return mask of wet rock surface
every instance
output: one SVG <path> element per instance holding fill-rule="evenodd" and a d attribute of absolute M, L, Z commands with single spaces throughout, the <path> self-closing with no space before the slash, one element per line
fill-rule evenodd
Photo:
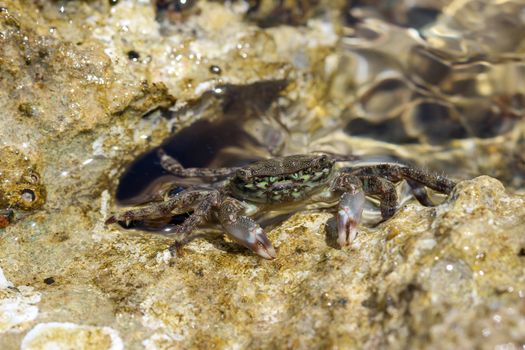
<path fill-rule="evenodd" d="M 520 2 L 512 0 L 497 8 L 486 2 L 426 2 L 418 8 L 401 1 L 397 6 L 373 6 L 375 2 L 284 1 L 280 6 L 266 1 L 193 1 L 186 8 L 162 1 L 0 1 L 0 345 L 2 349 L 44 349 L 49 346 L 89 349 L 288 348 L 292 349 L 351 348 L 522 348 L 525 343 L 525 201 L 523 195 L 523 149 L 522 86 L 514 81 L 521 76 L 519 42 L 512 41 L 520 27 L 513 25 Z M 173 258 L 168 251 L 170 237 L 103 225 L 106 218 L 117 209 L 116 193 L 120 177 L 135 158 L 164 142 L 188 166 L 229 166 L 268 156 L 321 150 L 406 161 L 453 175 L 460 183 L 440 206 L 426 208 L 409 199 L 393 218 L 376 226 L 363 224 L 351 248 L 338 249 L 335 239 L 333 213 L 326 211 L 300 212 L 267 231 L 279 254 L 275 261 L 264 261 L 214 232 L 200 234 Z M 492 21 L 495 33 L 508 40 L 497 42 L 465 18 L 473 11 Z M 139 193 L 156 177 L 146 164 L 128 172 L 128 176 L 145 177 L 132 195 Z M 150 156 L 146 161 L 153 168 L 158 160 Z M 425 35 L 414 35 L 413 27 Z"/>

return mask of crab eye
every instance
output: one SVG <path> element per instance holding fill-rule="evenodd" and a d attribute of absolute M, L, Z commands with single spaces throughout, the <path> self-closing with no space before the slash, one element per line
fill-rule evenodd
<path fill-rule="evenodd" d="M 245 169 L 238 169 L 236 174 L 237 176 L 238 177 L 242 179 L 246 179 L 250 177 L 251 173 L 249 170 Z"/>
<path fill-rule="evenodd" d="M 329 158 L 327 155 L 321 155 L 318 160 L 320 165 L 324 165 L 328 164 L 330 159 Z"/>
<path fill-rule="evenodd" d="M 168 190 L 167 194 L 166 194 L 168 198 L 172 198 L 174 197 L 181 192 L 182 192 L 185 190 L 181 187 L 177 186 Z"/>

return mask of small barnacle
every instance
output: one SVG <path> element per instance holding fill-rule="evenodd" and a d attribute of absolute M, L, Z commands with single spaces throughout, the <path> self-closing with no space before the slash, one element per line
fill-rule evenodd
<path fill-rule="evenodd" d="M 34 184 L 35 184 L 39 183 L 40 179 L 40 178 L 39 174 L 34 171 L 30 169 L 23 175 L 23 180 L 29 183 Z"/>
<path fill-rule="evenodd" d="M 133 50 L 131 50 L 127 52 L 128 59 L 134 62 L 137 62 L 139 60 L 140 56 L 140 55 L 137 51 Z"/>
<path fill-rule="evenodd" d="M 22 201 L 29 204 L 35 201 L 36 197 L 35 193 L 30 189 L 25 189 L 21 191 L 21 195 L 20 196 Z"/>
<path fill-rule="evenodd" d="M 29 210 L 36 209 L 40 207 L 44 204 L 45 200 L 45 191 L 37 185 L 28 184 L 24 183 L 25 184 L 17 184 L 12 187 L 12 191 L 6 194 L 10 207 L 17 208 L 23 210 Z"/>
<path fill-rule="evenodd" d="M 219 75 L 223 72 L 222 71 L 220 67 L 216 65 L 211 65 L 209 68 L 210 73 L 216 74 Z"/>
<path fill-rule="evenodd" d="M 2 171 L 0 174 L 0 226 L 8 225 L 13 220 L 14 216 L 13 210 L 32 210 L 40 208 L 44 204 L 46 197 L 46 192 L 45 188 L 41 182 L 41 178 L 39 174 L 31 163 L 28 157 L 18 150 L 10 147 L 0 148 L 0 168 Z"/>
<path fill-rule="evenodd" d="M 18 107 L 18 109 L 22 116 L 27 117 L 37 117 L 39 114 L 39 110 L 37 106 L 28 102 L 24 102 L 26 103 L 20 103 Z"/>

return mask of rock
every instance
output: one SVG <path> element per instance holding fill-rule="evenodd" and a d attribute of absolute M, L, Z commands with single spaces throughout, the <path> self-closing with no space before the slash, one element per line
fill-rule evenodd
<path fill-rule="evenodd" d="M 261 261 L 256 264 L 248 257 L 221 253 L 204 242 L 196 242 L 188 246 L 186 254 L 202 256 L 190 264 L 186 255 L 174 262 L 173 273 L 166 271 L 155 286 L 151 286 L 141 307 L 144 325 L 155 332 L 146 342 L 161 348 L 182 346 L 199 347 L 212 343 L 219 347 L 250 347 L 261 348 L 278 347 L 311 348 L 363 346 L 367 348 L 387 347 L 402 348 L 410 347 L 419 348 L 432 344 L 437 348 L 494 346 L 505 343 L 520 344 L 524 336 L 522 311 L 525 301 L 521 250 L 525 243 L 523 232 L 523 198 L 506 194 L 500 183 L 488 176 L 460 183 L 449 199 L 437 208 L 422 208 L 412 201 L 391 220 L 374 229 L 364 227 L 352 248 L 348 250 L 335 249 L 325 243 L 325 224 L 330 214 L 298 214 L 270 233 L 280 255 L 276 261 Z M 189 280 L 181 280 L 181 276 L 191 276 Z"/>
<path fill-rule="evenodd" d="M 7 214 L 14 209 L 20 209 L 26 211 L 40 208 L 45 203 L 46 197 L 46 190 L 40 180 L 40 175 L 34 168 L 29 159 L 19 150 L 8 147 L 0 148 L 0 169 L 3 169 L 0 173 L 0 213 L 6 213 L 5 216 L 10 221 L 13 219 Z"/>

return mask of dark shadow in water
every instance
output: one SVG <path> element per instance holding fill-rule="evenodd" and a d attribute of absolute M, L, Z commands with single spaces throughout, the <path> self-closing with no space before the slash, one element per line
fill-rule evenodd
<path fill-rule="evenodd" d="M 286 81 L 266 81 L 244 86 L 224 85 L 204 94 L 194 105 L 176 113 L 184 113 L 190 108 L 195 111 L 200 111 L 206 119 L 201 119 L 167 139 L 161 146 L 167 153 L 176 159 L 185 167 L 232 167 L 244 165 L 268 156 L 284 138 L 285 131 L 277 120 L 276 111 L 270 108 L 286 85 Z M 130 206 L 161 200 L 169 193 L 183 190 L 189 182 L 169 174 L 162 168 L 155 148 L 138 157 L 128 168 L 120 179 L 116 194 L 117 203 Z M 128 228 L 152 231 L 163 232 L 184 221 L 187 215 L 180 215 L 175 217 L 151 221 L 131 222 Z M 162 113 L 166 118 L 176 118 L 175 112 Z M 192 184 L 198 184 L 200 180 L 193 180 Z"/>
<path fill-rule="evenodd" d="M 335 249 L 341 249 L 341 248 L 337 242 L 338 235 L 337 230 L 337 221 L 335 217 L 331 217 L 333 218 L 328 219 L 325 225 L 325 241 L 328 246 Z"/>
<path fill-rule="evenodd" d="M 260 82 L 245 86 L 225 85 L 219 87 L 213 92 L 207 92 L 195 106 L 196 110 L 206 109 L 203 113 L 217 115 L 216 118 L 204 119 L 198 121 L 166 140 L 161 147 L 169 154 L 179 161 L 184 167 L 218 167 L 241 166 L 260 159 L 273 148 L 272 142 L 278 143 L 282 138 L 283 130 L 279 130 L 278 123 L 271 125 L 263 117 L 286 84 L 284 81 Z M 157 180 L 169 174 L 161 168 L 156 148 L 137 158 L 121 177 L 116 193 L 117 203 L 126 205 L 143 203 L 152 199 L 141 194 L 146 190 L 153 191 L 147 187 L 156 181 L 160 181 L 159 187 L 164 183 L 175 183 L 176 178 L 170 175 L 162 180 Z M 267 120 L 273 118 L 266 115 Z M 249 131 L 247 125 L 249 121 Z M 176 117 L 172 115 L 167 117 Z"/>

